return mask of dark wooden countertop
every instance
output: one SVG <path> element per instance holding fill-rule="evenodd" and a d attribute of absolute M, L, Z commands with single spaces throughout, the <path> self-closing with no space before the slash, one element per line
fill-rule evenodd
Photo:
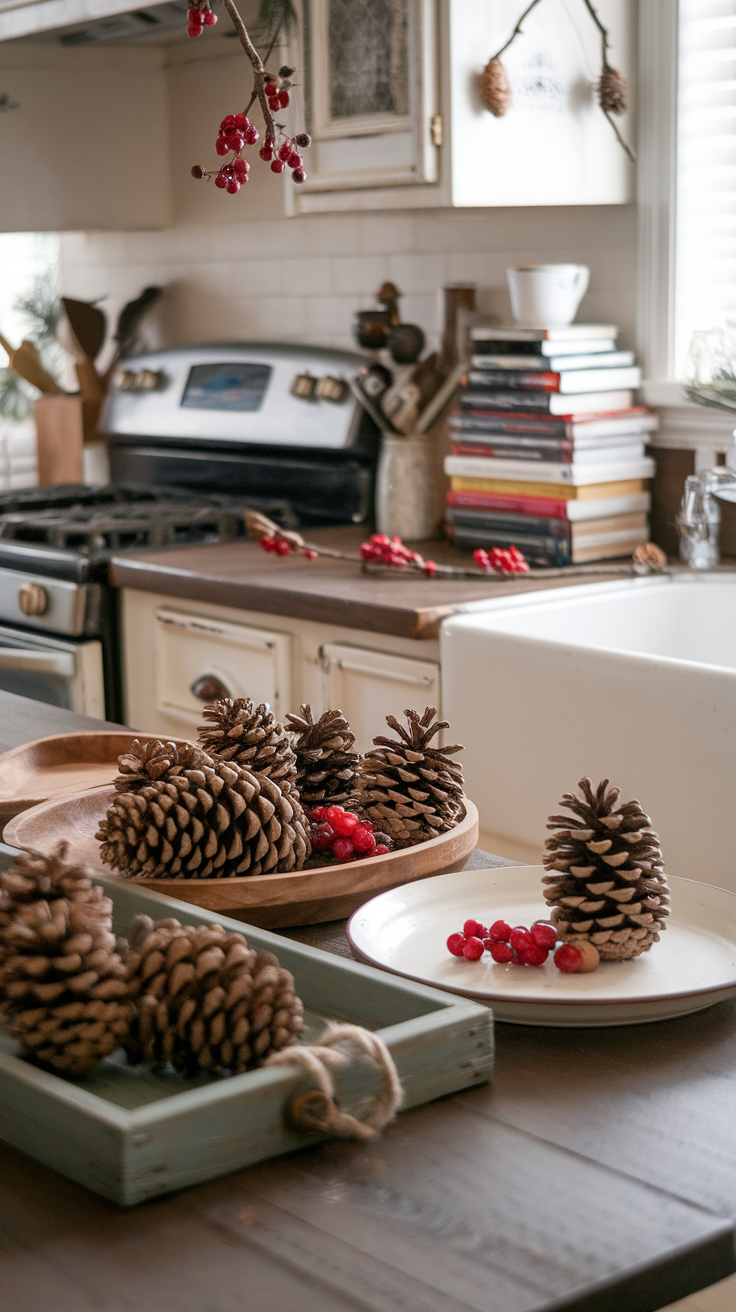
<path fill-rule="evenodd" d="M 401 1114 L 380 1139 L 368 1145 L 331 1141 L 124 1212 L 0 1142 L 0 1307 L 23 1312 L 377 1312 L 651 1312 L 729 1275 L 735 1269 L 733 1224 L 736 1217 L 736 1118 L 734 1114 L 736 1000 L 675 1021 L 613 1029 L 573 1030 L 497 1025 L 494 1082 Z M 0 752 L 50 732 L 98 727 L 101 723 L 0 692 Z M 341 923 L 287 932 L 329 950 L 348 953 Z M 478 852 L 473 864 L 508 864 Z"/>
<path fill-rule="evenodd" d="M 111 561 L 110 577 L 113 584 L 193 601 L 205 601 L 241 609 L 299 618 L 409 638 L 436 638 L 442 620 L 466 602 L 565 585 L 580 579 L 523 580 L 517 576 L 497 583 L 489 580 L 409 578 L 361 573 L 359 565 L 323 557 L 311 562 L 302 557 L 279 558 L 265 553 L 257 543 L 242 542 L 125 553 Z M 360 528 L 309 530 L 308 537 L 319 544 L 357 554 L 367 530 Z M 417 544 L 426 558 L 448 563 L 473 562 L 452 549 L 445 541 Z M 589 576 L 583 581 L 594 582 L 603 576 Z"/>

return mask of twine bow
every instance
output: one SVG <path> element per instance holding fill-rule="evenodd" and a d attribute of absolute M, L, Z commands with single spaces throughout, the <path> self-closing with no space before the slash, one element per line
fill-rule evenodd
<path fill-rule="evenodd" d="M 288 1110 L 289 1120 L 295 1128 L 309 1132 L 319 1131 L 341 1138 L 367 1141 L 377 1136 L 395 1115 L 403 1100 L 403 1089 L 392 1057 L 386 1046 L 379 1037 L 362 1027 L 345 1023 L 330 1023 L 318 1044 L 291 1046 L 276 1053 L 267 1059 L 265 1066 L 299 1065 L 303 1067 L 318 1087 L 299 1094 L 292 1101 Z M 347 1053 L 338 1050 L 337 1045 L 349 1040 L 383 1077 L 383 1089 L 368 1116 L 363 1121 L 338 1108 L 335 1102 L 335 1085 L 333 1072 L 351 1061 Z"/>

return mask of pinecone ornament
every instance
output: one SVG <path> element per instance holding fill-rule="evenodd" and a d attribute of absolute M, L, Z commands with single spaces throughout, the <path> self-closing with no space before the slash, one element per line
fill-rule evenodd
<path fill-rule="evenodd" d="M 125 966 L 115 949 L 116 941 L 112 929 L 112 904 L 86 875 L 84 888 L 75 867 L 68 868 L 72 895 L 37 899 L 17 906 L 15 915 L 2 929 L 4 959 L 0 975 L 11 1032 L 18 1040 L 22 1054 L 53 1070 L 76 1076 L 83 1075 L 119 1046 L 127 1034 L 131 1011 L 126 996 Z"/>
<path fill-rule="evenodd" d="M 614 69 L 609 64 L 604 64 L 599 82 L 597 87 L 599 104 L 603 112 L 617 116 L 622 115 L 628 107 L 629 93 L 627 80 L 619 71 Z"/>
<path fill-rule="evenodd" d="M 267 704 L 254 705 L 249 698 L 236 699 L 224 698 L 204 707 L 203 716 L 209 723 L 198 730 L 199 743 L 207 753 L 222 760 L 235 762 L 253 772 L 267 776 L 287 795 L 294 789 L 297 777 L 296 758 L 292 745 L 292 735 L 274 717 Z"/>
<path fill-rule="evenodd" d="M 553 909 L 551 919 L 563 941 L 587 940 L 594 944 L 603 960 L 630 960 L 650 948 L 665 928 L 669 896 L 658 837 L 637 800 L 617 806 L 621 790 L 603 780 L 595 790 L 589 777 L 579 781 L 582 798 L 566 793 L 560 803 L 576 817 L 549 816 L 548 828 L 557 831 L 546 840 L 545 868 L 550 872 L 544 879 L 546 900 Z"/>
<path fill-rule="evenodd" d="M 307 809 L 320 805 L 344 805 L 354 795 L 360 756 L 352 750 L 356 739 L 340 709 L 328 710 L 314 723 L 310 705 L 305 704 L 300 707 L 301 714 L 291 713 L 286 716 L 288 726 L 292 731 L 297 763 L 297 787 L 302 804 Z"/>
<path fill-rule="evenodd" d="M 436 709 L 428 707 L 420 718 L 417 711 L 405 710 L 409 729 L 404 727 L 392 716 L 386 716 L 387 723 L 399 736 L 398 740 L 386 737 L 375 737 L 373 748 L 362 761 L 360 776 L 359 809 L 380 830 L 390 835 L 399 849 L 425 841 L 454 827 L 465 814 L 462 767 L 449 757 L 462 750 L 462 746 L 430 747 L 431 741 L 440 731 L 449 727 L 448 722 L 435 720 Z"/>
<path fill-rule="evenodd" d="M 205 878 L 252 875 L 301 869 L 311 849 L 303 814 L 297 798 L 284 796 L 276 783 L 237 764 L 214 759 L 192 744 L 135 743 L 119 761 L 120 774 L 114 783 L 118 792 L 96 834 L 104 862 L 128 877 Z"/>
<path fill-rule="evenodd" d="M 511 103 L 511 88 L 506 70 L 499 58 L 493 58 L 488 62 L 480 76 L 480 93 L 482 102 L 487 109 L 497 117 L 504 116 L 507 112 Z"/>
<path fill-rule="evenodd" d="M 179 1070 L 190 1075 L 218 1069 L 238 1073 L 259 1065 L 271 1054 L 293 1043 L 303 1024 L 303 1005 L 295 994 L 293 976 L 280 967 L 272 954 L 251 949 L 240 933 L 229 933 L 217 924 L 191 928 L 171 918 L 155 923 L 145 916 L 137 916 L 132 924 L 127 964 L 129 987 L 135 1013 L 127 1045 L 129 1060 L 159 1065 L 170 1062 Z"/>

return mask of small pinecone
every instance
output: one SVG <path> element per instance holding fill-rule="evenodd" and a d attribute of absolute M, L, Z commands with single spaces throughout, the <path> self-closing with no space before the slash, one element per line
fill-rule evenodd
<path fill-rule="evenodd" d="M 252 950 L 240 933 L 229 933 L 218 924 L 197 927 L 183 926 L 173 918 L 154 923 L 146 916 L 137 916 L 132 924 L 127 964 L 129 991 L 136 1011 L 127 1046 L 129 1060 L 160 1065 L 169 1062 L 188 1075 L 219 1069 L 237 1073 L 258 1066 L 271 1054 L 293 1043 L 303 1024 L 303 1005 L 295 994 L 292 974 L 281 968 L 273 954 Z"/>
<path fill-rule="evenodd" d="M 597 87 L 599 104 L 604 112 L 616 116 L 622 115 L 627 110 L 629 101 L 629 93 L 627 80 L 620 72 L 605 64 Z"/>
<path fill-rule="evenodd" d="M 126 998 L 125 966 L 115 950 L 116 942 L 112 929 L 112 902 L 86 877 L 86 889 L 82 889 L 77 869 L 71 866 L 68 877 L 75 891 L 69 896 L 35 900 L 17 908 L 16 916 L 1 931 L 5 950 L 2 981 L 11 1033 L 18 1039 L 23 1055 L 53 1070 L 76 1076 L 83 1075 L 123 1043 L 130 1021 L 131 1008 Z"/>
<path fill-rule="evenodd" d="M 4 939 L 4 930 L 24 907 L 41 898 L 50 903 L 59 898 L 73 899 L 85 896 L 90 887 L 89 873 L 82 867 L 66 864 L 63 859 L 66 851 L 66 844 L 60 844 L 56 855 L 49 858 L 33 852 L 20 852 L 9 869 L 0 872 L 0 968 L 7 953 Z M 0 1012 L 4 1001 L 0 992 Z"/>
<path fill-rule="evenodd" d="M 493 114 L 498 117 L 505 116 L 511 104 L 511 88 L 506 70 L 499 58 L 493 58 L 488 62 L 480 76 L 480 94 L 483 105 Z"/>
<path fill-rule="evenodd" d="M 293 741 L 297 762 L 297 787 L 302 804 L 307 810 L 319 805 L 343 805 L 354 795 L 360 758 L 353 750 L 355 739 L 341 710 L 328 710 L 314 723 L 310 705 L 304 703 L 301 707 L 301 715 L 291 713 L 287 715 L 287 723 L 293 734 Z"/>
<path fill-rule="evenodd" d="M 301 869 L 311 849 L 302 810 L 295 797 L 286 798 L 275 783 L 236 764 L 213 759 L 197 747 L 187 744 L 139 743 L 135 741 L 119 762 L 121 773 L 114 783 L 118 793 L 96 835 L 101 844 L 102 861 L 129 877 L 203 878 L 252 875 Z"/>
<path fill-rule="evenodd" d="M 436 709 L 427 707 L 421 718 L 416 711 L 406 709 L 408 731 L 392 716 L 386 716 L 388 725 L 399 735 L 399 740 L 376 736 L 373 748 L 362 761 L 360 776 L 359 809 L 380 830 L 389 834 L 399 848 L 420 843 L 454 827 L 465 815 L 462 766 L 448 758 L 462 749 L 461 745 L 430 747 L 429 743 L 436 734 L 449 726 L 447 722 L 435 721 Z"/>
<path fill-rule="evenodd" d="M 543 879 L 546 900 L 553 909 L 551 919 L 563 941 L 587 940 L 594 944 L 602 959 L 625 960 L 638 956 L 658 940 L 669 911 L 669 894 L 658 837 L 637 800 L 615 807 L 621 792 L 604 779 L 595 790 L 589 777 L 578 782 L 584 798 L 566 793 L 560 803 L 577 817 L 549 816 L 548 828 L 557 831 L 546 840 L 545 868 L 551 873 Z"/>
<path fill-rule="evenodd" d="M 267 704 L 254 705 L 249 698 L 236 699 L 224 698 L 204 707 L 203 717 L 212 723 L 201 727 L 198 732 L 200 744 L 207 753 L 222 760 L 233 761 L 255 773 L 266 775 L 287 795 L 293 790 L 297 779 L 296 757 L 292 746 L 291 735 L 273 716 Z"/>

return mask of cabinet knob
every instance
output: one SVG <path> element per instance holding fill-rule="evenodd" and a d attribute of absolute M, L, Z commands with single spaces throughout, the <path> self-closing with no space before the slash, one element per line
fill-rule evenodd
<path fill-rule="evenodd" d="M 190 689 L 191 693 L 199 700 L 206 703 L 229 697 L 230 691 L 217 676 L 210 674 L 204 674 L 194 681 Z"/>
<path fill-rule="evenodd" d="M 21 611 L 27 616 L 41 615 L 46 611 L 48 604 L 48 595 L 45 588 L 40 584 L 26 582 L 19 587 L 18 600 Z"/>

